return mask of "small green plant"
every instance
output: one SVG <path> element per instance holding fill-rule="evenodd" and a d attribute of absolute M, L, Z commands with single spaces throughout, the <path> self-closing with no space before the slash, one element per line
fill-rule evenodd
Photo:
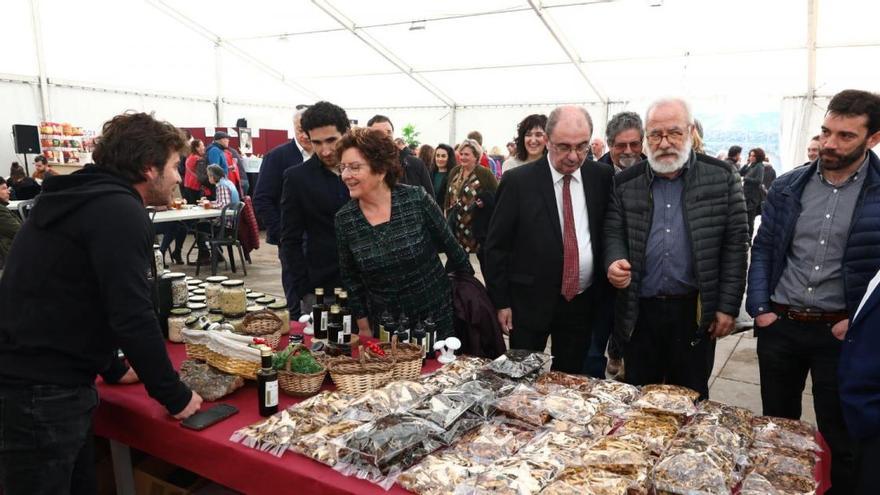
<path fill-rule="evenodd" d="M 420 132 L 416 130 L 415 126 L 412 124 L 407 124 L 402 130 L 402 136 L 407 145 L 413 145 L 417 147 L 421 144 L 418 139 Z"/>

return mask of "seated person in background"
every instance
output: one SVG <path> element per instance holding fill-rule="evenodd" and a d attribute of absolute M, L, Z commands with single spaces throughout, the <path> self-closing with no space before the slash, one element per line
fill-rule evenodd
<path fill-rule="evenodd" d="M 33 178 L 27 177 L 24 170 L 20 165 L 14 164 L 11 170 L 8 185 L 11 189 L 11 199 L 20 201 L 34 199 L 41 191 L 41 187 Z"/>
<path fill-rule="evenodd" d="M 233 182 L 229 180 L 221 167 L 217 165 L 208 165 L 208 177 L 211 184 L 215 185 L 216 191 L 214 205 L 216 208 L 221 209 L 227 205 L 237 205 L 240 201 L 238 189 Z"/>
<path fill-rule="evenodd" d="M 45 180 L 47 178 L 57 175 L 57 172 L 52 169 L 47 160 L 44 156 L 39 155 L 34 158 L 35 171 L 33 175 L 33 178 L 39 181 Z"/>
<path fill-rule="evenodd" d="M 0 270 L 4 267 L 6 258 L 8 254 L 14 238 L 20 227 L 21 223 L 17 215 L 6 207 L 10 199 L 10 192 L 6 181 L 0 176 Z"/>

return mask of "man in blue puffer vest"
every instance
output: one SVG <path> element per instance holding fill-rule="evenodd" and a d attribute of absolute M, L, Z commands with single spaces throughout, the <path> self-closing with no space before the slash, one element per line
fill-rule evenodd
<path fill-rule="evenodd" d="M 838 385 L 838 365 L 856 370 L 859 363 L 845 363 L 840 360 L 842 343 L 854 313 L 871 279 L 880 267 L 880 158 L 869 149 L 880 143 L 880 96 L 865 91 L 847 90 L 834 96 L 828 106 L 821 133 L 819 158 L 782 176 L 775 181 L 764 204 L 761 224 L 754 242 L 748 280 L 747 310 L 755 319 L 763 409 L 765 415 L 799 419 L 801 414 L 801 398 L 808 372 L 812 375 L 814 404 L 818 427 L 830 446 L 832 455 L 832 493 L 853 493 L 855 449 L 852 437 L 844 422 Z"/>

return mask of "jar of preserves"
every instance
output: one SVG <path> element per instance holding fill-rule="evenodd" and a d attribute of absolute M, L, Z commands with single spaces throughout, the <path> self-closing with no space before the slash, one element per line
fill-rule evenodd
<path fill-rule="evenodd" d="M 203 303 L 207 305 L 207 300 L 206 296 L 202 295 L 191 295 L 188 302 L 193 303 Z"/>
<path fill-rule="evenodd" d="M 219 295 L 221 290 L 221 283 L 229 279 L 228 277 L 222 276 L 214 276 L 206 278 L 205 294 L 209 310 L 220 309 Z"/>
<path fill-rule="evenodd" d="M 185 280 L 186 275 L 184 273 L 172 272 L 162 276 L 170 281 L 171 285 L 171 302 L 173 307 L 183 307 L 186 305 L 188 298 L 188 289 Z"/>
<path fill-rule="evenodd" d="M 193 302 L 191 301 L 187 303 L 187 308 L 191 310 L 193 316 L 204 316 L 208 314 L 207 305 L 203 302 Z"/>
<path fill-rule="evenodd" d="M 192 295 L 197 296 L 206 296 L 205 291 L 203 288 L 199 288 L 190 291 Z"/>
<path fill-rule="evenodd" d="M 283 324 L 283 329 L 290 329 L 290 318 L 289 311 L 287 307 L 286 301 L 282 300 L 283 301 L 276 301 L 272 303 L 267 305 L 267 309 L 272 312 L 282 320 Z"/>
<path fill-rule="evenodd" d="M 244 287 L 244 282 L 241 280 L 226 280 L 221 283 L 221 288 L 219 296 L 219 305 L 223 314 L 227 319 L 237 317 L 243 317 L 246 313 L 248 303 Z"/>
<path fill-rule="evenodd" d="M 246 296 L 249 301 L 257 301 L 255 300 L 265 296 L 265 294 L 260 292 L 255 292 L 251 291 L 246 293 Z"/>
<path fill-rule="evenodd" d="M 261 311 L 265 309 L 265 306 L 260 305 L 256 304 L 252 304 L 246 307 L 246 314 L 250 314 L 255 313 Z"/>
<path fill-rule="evenodd" d="M 266 296 L 255 299 L 253 302 L 256 304 L 262 305 L 263 306 L 267 306 L 275 302 L 276 300 L 274 297 L 270 296 Z"/>
<path fill-rule="evenodd" d="M 190 318 L 192 311 L 187 308 L 176 308 L 171 310 L 168 320 L 168 339 L 172 342 L 179 343 L 183 341 L 181 332 L 186 326 L 187 319 Z"/>

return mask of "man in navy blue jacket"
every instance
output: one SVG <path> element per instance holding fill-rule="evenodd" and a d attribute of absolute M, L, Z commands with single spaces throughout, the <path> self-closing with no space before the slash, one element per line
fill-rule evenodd
<path fill-rule="evenodd" d="M 319 286 L 332 293 L 333 288 L 342 286 L 334 226 L 336 212 L 350 200 L 348 189 L 342 181 L 339 173 L 335 145 L 351 127 L 344 109 L 323 100 L 308 108 L 302 116 L 302 125 L 313 146 L 314 154 L 300 166 L 291 167 L 285 171 L 281 198 L 280 253 L 292 274 L 293 290 L 300 299 L 304 299 Z"/>
<path fill-rule="evenodd" d="M 295 137 L 289 142 L 274 148 L 263 158 L 254 194 L 253 202 L 256 213 L 266 230 L 266 242 L 276 246 L 280 245 L 280 235 L 281 201 L 283 177 L 286 170 L 302 164 L 307 157 L 304 152 L 310 156 L 311 144 L 302 130 L 301 123 L 302 114 L 305 110 L 299 110 L 294 116 Z M 287 261 L 279 248 L 279 258 L 282 268 L 282 283 L 291 317 L 297 318 L 300 312 L 299 297 L 293 289 L 293 273 L 287 265 Z"/>
<path fill-rule="evenodd" d="M 854 317 L 843 344 L 839 369 L 840 391 L 844 417 L 851 436 L 859 442 L 859 457 L 856 493 L 861 494 L 873 493 L 880 481 L 876 468 L 880 463 L 880 358 L 880 331 L 880 274 L 880 270 L 871 282 Z"/>
<path fill-rule="evenodd" d="M 880 96 L 863 91 L 847 90 L 834 96 L 829 104 L 820 135 L 820 152 L 818 160 L 785 174 L 774 182 L 764 204 L 761 224 L 754 242 L 748 280 L 747 310 L 755 319 L 763 409 L 763 414 L 798 419 L 801 414 L 801 399 L 807 373 L 812 375 L 814 404 L 818 427 L 830 446 L 832 455 L 831 479 L 834 493 L 852 493 L 855 450 L 842 416 L 838 383 L 838 365 L 841 361 L 841 342 L 847 335 L 849 324 L 870 281 L 880 265 L 880 159 L 869 149 L 880 143 Z"/>

